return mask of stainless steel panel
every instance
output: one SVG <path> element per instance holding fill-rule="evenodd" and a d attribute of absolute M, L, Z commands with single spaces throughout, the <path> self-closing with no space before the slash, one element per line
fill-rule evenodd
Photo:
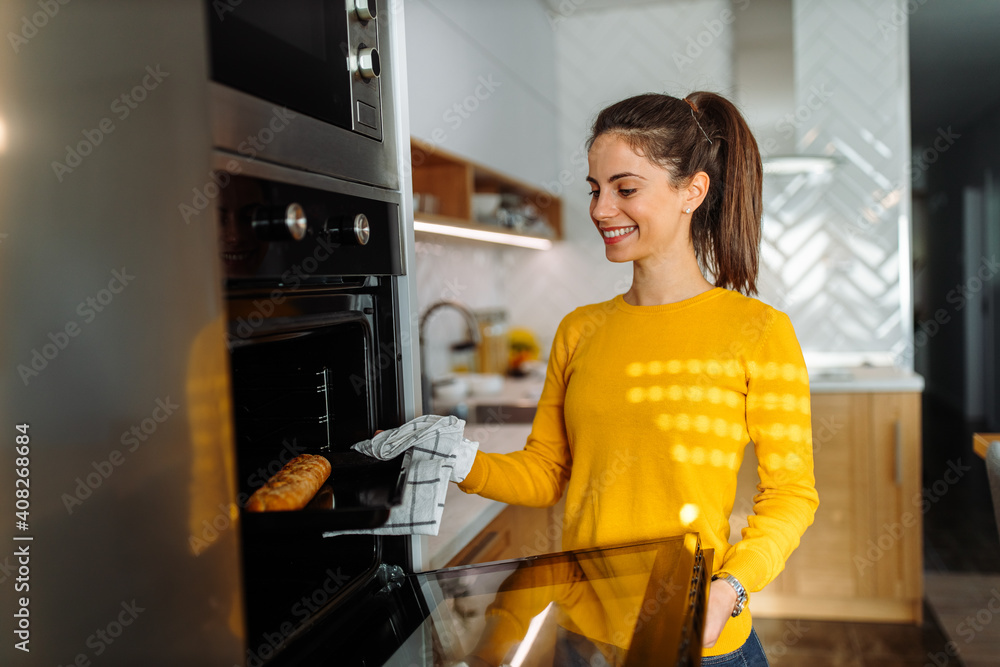
<path fill-rule="evenodd" d="M 26 41 L 0 50 L 0 118 L 5 130 L 0 150 L 0 304 L 5 322 L 0 371 L 0 427 L 5 443 L 0 471 L 0 561 L 4 592 L 0 613 L 0 664 L 53 664 L 121 664 L 231 665 L 243 663 L 242 603 L 236 519 L 231 421 L 215 216 L 185 219 L 183 209 L 199 197 L 212 199 L 203 2 L 199 0 L 91 0 L 83 4 L 25 0 L 0 3 L 0 22 Z M 29 597 L 30 654 L 14 649 L 13 536 L 30 536 L 30 589 L 15 595 Z M 14 424 L 30 424 L 30 512 L 27 531 L 14 528 Z"/>
<path fill-rule="evenodd" d="M 390 75 L 383 84 L 382 90 L 391 97 L 383 99 L 383 106 L 394 119 L 393 126 L 386 128 L 385 136 L 392 134 L 392 141 L 399 149 L 397 172 L 403 197 L 401 214 L 403 228 L 400 235 L 403 257 L 403 276 L 392 277 L 396 284 L 398 320 L 402 375 L 403 414 L 407 421 L 425 412 L 426 407 L 421 404 L 420 393 L 419 338 L 417 334 L 419 315 L 416 287 L 414 219 L 412 201 L 412 170 L 409 157 L 410 132 L 406 59 L 405 22 L 403 2 L 392 2 L 393 19 L 388 29 L 392 57 Z M 426 538 L 421 536 L 409 536 L 407 551 L 409 570 L 421 569 L 425 560 Z M 391 107 L 386 100 L 392 100 Z"/>
<path fill-rule="evenodd" d="M 255 178 L 293 183 L 302 186 L 387 202 L 402 204 L 404 198 L 400 192 L 376 187 L 367 184 L 333 178 L 322 174 L 313 173 L 262 161 L 253 160 L 241 155 L 215 150 L 212 155 L 212 169 L 228 171 Z"/>
<path fill-rule="evenodd" d="M 389 53 L 391 71 L 382 84 L 384 117 L 393 119 L 391 126 L 386 125 L 385 139 L 398 148 L 396 169 L 402 195 L 400 236 L 403 255 L 403 276 L 392 278 L 396 283 L 398 296 L 397 309 L 400 329 L 399 338 L 401 347 L 404 414 L 408 421 L 424 411 L 419 398 L 419 343 L 417 333 L 419 314 L 416 292 L 414 219 L 412 201 L 412 171 L 409 156 L 410 131 L 408 98 L 408 81 L 406 63 L 405 20 L 403 2 L 391 2 L 392 19 L 385 33 L 391 46 Z"/>

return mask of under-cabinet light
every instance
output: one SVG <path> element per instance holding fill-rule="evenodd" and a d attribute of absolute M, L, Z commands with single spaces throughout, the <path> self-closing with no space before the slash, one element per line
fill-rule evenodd
<path fill-rule="evenodd" d="M 462 227 L 414 220 L 414 231 L 445 235 L 536 249 L 547 250 L 551 248 L 552 242 L 548 239 L 518 235 L 508 233 L 466 228 Z"/>

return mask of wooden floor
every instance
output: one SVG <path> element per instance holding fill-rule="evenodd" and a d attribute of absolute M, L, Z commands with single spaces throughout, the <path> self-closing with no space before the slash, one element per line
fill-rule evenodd
<path fill-rule="evenodd" d="M 1000 664 L 1000 575 L 988 575 L 972 573 L 930 573 L 926 574 L 926 598 L 933 608 L 940 624 L 958 648 L 961 657 L 967 667 L 981 667 Z"/>
<path fill-rule="evenodd" d="M 981 425 L 963 423 L 961 417 L 925 398 L 923 409 L 924 482 L 929 486 L 952 461 L 969 468 L 955 485 L 931 507 L 924 518 L 925 598 L 924 623 L 921 627 L 907 625 L 756 619 L 754 623 L 773 667 L 877 666 L 882 667 L 1000 667 L 1000 545 L 983 461 L 971 453 L 971 432 L 982 429 Z"/>
<path fill-rule="evenodd" d="M 947 639 L 926 607 L 923 626 L 888 624 L 755 619 L 754 626 L 760 637 L 771 667 L 923 667 L 927 665 L 943 667 L 958 667 L 964 663 L 947 655 Z"/>

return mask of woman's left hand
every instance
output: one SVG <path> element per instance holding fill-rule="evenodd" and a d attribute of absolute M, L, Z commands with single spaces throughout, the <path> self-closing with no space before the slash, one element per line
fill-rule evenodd
<path fill-rule="evenodd" d="M 729 619 L 736 606 L 737 600 L 737 594 L 732 585 L 722 580 L 711 581 L 703 636 L 703 647 L 708 648 L 714 646 L 726 623 Z"/>

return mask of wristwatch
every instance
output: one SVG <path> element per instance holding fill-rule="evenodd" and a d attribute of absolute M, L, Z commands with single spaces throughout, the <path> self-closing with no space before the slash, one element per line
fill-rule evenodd
<path fill-rule="evenodd" d="M 745 589 L 739 581 L 731 574 L 724 572 L 720 572 L 712 577 L 712 581 L 719 580 L 727 581 L 735 590 L 737 594 L 737 598 L 736 607 L 730 616 L 736 617 L 744 610 L 748 597 Z"/>

